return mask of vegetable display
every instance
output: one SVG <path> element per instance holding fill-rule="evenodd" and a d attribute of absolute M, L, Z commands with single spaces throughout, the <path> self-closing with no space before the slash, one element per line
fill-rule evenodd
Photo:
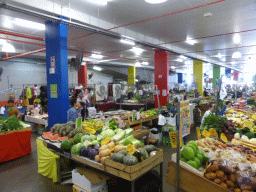
<path fill-rule="evenodd" d="M 10 131 L 23 129 L 24 127 L 21 121 L 19 120 L 15 117 L 10 117 L 6 119 L 2 117 L 0 117 L 0 132 Z"/>

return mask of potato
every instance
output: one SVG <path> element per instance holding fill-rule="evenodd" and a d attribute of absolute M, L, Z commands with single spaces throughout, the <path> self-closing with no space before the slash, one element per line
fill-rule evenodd
<path fill-rule="evenodd" d="M 126 146 L 115 146 L 114 148 L 114 152 L 117 153 L 118 152 L 126 149 Z"/>
<path fill-rule="evenodd" d="M 225 174 L 222 179 L 224 181 L 228 180 L 228 176 Z"/>
<path fill-rule="evenodd" d="M 209 145 L 213 145 L 214 143 L 212 138 L 205 138 L 205 139 Z"/>
<path fill-rule="evenodd" d="M 220 170 L 216 171 L 216 177 L 220 178 L 221 180 L 224 176 L 224 172 Z"/>
<path fill-rule="evenodd" d="M 199 147 L 200 145 L 202 148 L 206 148 L 207 147 L 203 142 L 199 141 L 197 141 Z"/>
<path fill-rule="evenodd" d="M 95 160 L 96 162 L 100 162 L 101 160 L 100 156 L 98 154 L 96 157 L 95 155 Z"/>
<path fill-rule="evenodd" d="M 109 149 L 113 149 L 111 148 L 115 147 L 115 144 L 112 140 L 108 145 L 107 143 L 107 146 Z"/>
<path fill-rule="evenodd" d="M 232 181 L 228 180 L 227 179 L 226 184 L 230 187 L 234 187 L 234 183 Z"/>
<path fill-rule="evenodd" d="M 104 145 L 99 148 L 99 152 L 104 150 L 108 149 L 108 146 L 106 145 Z"/>
<path fill-rule="evenodd" d="M 218 178 L 215 178 L 214 181 L 215 183 L 219 184 L 223 181 Z"/>
<path fill-rule="evenodd" d="M 100 150 L 99 154 L 101 158 L 104 157 L 112 155 L 111 154 L 111 150 L 110 149 L 106 149 L 101 151 Z"/>
<path fill-rule="evenodd" d="M 209 173 L 205 174 L 205 177 L 210 180 L 214 180 L 216 178 L 216 174 L 214 173 Z"/>
<path fill-rule="evenodd" d="M 218 170 L 219 169 L 218 165 L 212 165 L 208 168 L 213 172 L 214 172 Z"/>
<path fill-rule="evenodd" d="M 230 182 L 231 180 L 234 184 L 237 180 L 237 178 L 235 174 L 230 174 L 229 179 L 230 177 Z"/>
<path fill-rule="evenodd" d="M 222 187 L 228 189 L 228 187 L 226 183 L 223 182 L 219 185 Z"/>
<path fill-rule="evenodd" d="M 234 192 L 241 192 L 241 189 L 237 188 L 236 189 L 235 187 Z"/>
<path fill-rule="evenodd" d="M 102 157 L 101 159 L 101 163 L 104 163 L 105 159 L 110 156 L 105 156 L 107 157 Z"/>

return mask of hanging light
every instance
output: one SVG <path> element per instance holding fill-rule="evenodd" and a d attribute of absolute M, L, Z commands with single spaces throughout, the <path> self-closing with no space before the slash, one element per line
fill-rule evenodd
<path fill-rule="evenodd" d="M 4 43 L 6 44 L 3 44 L 2 50 L 3 52 L 14 53 L 15 51 L 15 50 L 14 46 L 9 43 Z"/>
<path fill-rule="evenodd" d="M 144 0 L 148 3 L 154 4 L 158 4 L 166 2 L 168 0 Z"/>
<path fill-rule="evenodd" d="M 234 52 L 232 56 L 232 58 L 237 59 L 237 58 L 241 58 L 241 56 L 242 56 L 240 52 L 236 51 L 238 52 Z"/>
<path fill-rule="evenodd" d="M 141 63 L 137 61 L 135 64 L 135 67 L 141 67 Z"/>

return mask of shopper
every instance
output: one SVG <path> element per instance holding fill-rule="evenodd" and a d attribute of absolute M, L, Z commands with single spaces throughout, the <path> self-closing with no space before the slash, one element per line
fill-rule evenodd
<path fill-rule="evenodd" d="M 78 113 L 75 107 L 76 105 L 77 99 L 72 99 L 70 102 L 71 108 L 67 111 L 68 115 L 67 117 L 67 121 L 71 121 L 76 122 L 76 120 L 78 117 Z"/>
<path fill-rule="evenodd" d="M 15 106 L 14 101 L 15 100 L 8 100 L 8 105 L 9 109 L 7 111 L 8 117 L 15 117 L 19 118 L 20 117 L 20 113 L 17 107 Z"/>
<path fill-rule="evenodd" d="M 84 121 L 86 119 L 87 115 L 87 108 L 85 103 L 83 102 L 77 102 L 77 107 L 78 117 L 82 117 L 82 121 Z"/>
<path fill-rule="evenodd" d="M 214 103 L 210 103 L 209 106 L 209 110 L 206 111 L 202 119 L 201 124 L 201 129 L 205 118 L 205 117 L 210 116 L 208 115 L 213 114 L 215 105 Z"/>
<path fill-rule="evenodd" d="M 173 118 L 176 114 L 177 116 L 178 104 L 178 100 L 179 99 L 175 98 L 173 104 L 172 108 L 171 106 L 169 113 L 171 117 L 171 114 Z"/>
<path fill-rule="evenodd" d="M 206 88 L 205 88 L 203 93 L 204 95 L 204 97 L 208 97 L 209 96 Z"/>
<path fill-rule="evenodd" d="M 133 91 L 129 90 L 128 95 L 128 100 L 129 100 L 133 99 L 134 95 Z"/>
<path fill-rule="evenodd" d="M 0 117 L 4 117 L 5 109 L 5 108 L 2 104 L 0 107 Z"/>
<path fill-rule="evenodd" d="M 82 102 L 86 103 L 86 101 L 84 97 L 82 92 L 80 92 L 78 96 L 77 102 Z"/>
<path fill-rule="evenodd" d="M 227 108 L 231 107 L 231 102 L 229 101 L 227 101 L 225 107 L 221 110 L 220 115 L 222 115 L 223 116 Z"/>
<path fill-rule="evenodd" d="M 183 92 L 183 97 L 184 101 L 187 100 L 187 94 L 185 89 Z"/>
<path fill-rule="evenodd" d="M 198 90 L 199 89 L 196 89 L 194 90 L 195 98 L 198 98 L 200 94 Z"/>

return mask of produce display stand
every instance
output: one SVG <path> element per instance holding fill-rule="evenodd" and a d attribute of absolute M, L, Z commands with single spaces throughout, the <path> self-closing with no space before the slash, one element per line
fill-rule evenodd
<path fill-rule="evenodd" d="M 144 118 L 137 120 L 132 121 L 129 117 L 129 119 L 125 121 L 127 129 L 128 128 L 130 128 L 130 126 L 138 125 L 142 126 L 143 123 L 148 122 L 152 125 L 152 121 L 158 119 L 159 117 L 159 115 L 154 115 L 156 116 L 152 116 L 150 117 Z"/>
<path fill-rule="evenodd" d="M 48 126 L 48 120 L 43 119 L 38 117 L 26 115 L 25 117 L 25 121 L 28 122 L 34 123 L 38 124 L 43 125 L 46 127 Z"/>
<path fill-rule="evenodd" d="M 204 192 L 208 191 L 215 192 L 229 192 L 229 190 L 221 187 L 221 186 L 205 178 L 201 175 L 194 172 L 187 168 L 180 165 L 179 170 L 179 177 L 180 181 L 179 189 L 189 192 Z M 167 183 L 170 185 L 174 186 L 176 182 L 176 178 L 174 173 L 176 168 L 176 163 L 172 161 L 169 162 L 168 170 Z"/>
<path fill-rule="evenodd" d="M 31 138 L 30 138 L 32 130 L 30 129 L 32 128 L 25 128 L 23 129 L 5 132 L 1 132 L 0 135 L 0 163 L 12 160 L 26 155 L 31 153 Z"/>
<path fill-rule="evenodd" d="M 87 158 L 86 158 L 63 152 L 57 147 L 61 144 L 59 143 L 52 143 L 49 141 L 44 140 L 42 137 L 37 138 L 43 141 L 45 146 L 55 152 L 56 152 L 56 154 L 72 160 L 81 165 L 90 167 L 98 170 L 109 175 L 115 176 L 129 181 L 131 182 L 131 192 L 135 192 L 135 181 L 148 172 L 157 166 L 160 165 L 160 174 L 162 181 L 160 192 L 163 192 L 163 150 L 161 149 L 157 149 L 157 152 L 158 151 L 156 155 L 147 159 L 140 163 L 134 166 L 128 166 L 115 162 L 114 162 L 107 158 L 105 161 L 105 164 L 101 164 L 94 161 L 92 161 Z M 58 179 L 60 183 L 62 181 L 61 177 L 60 166 L 58 162 L 57 161 L 58 171 L 57 169 L 58 175 Z"/>

